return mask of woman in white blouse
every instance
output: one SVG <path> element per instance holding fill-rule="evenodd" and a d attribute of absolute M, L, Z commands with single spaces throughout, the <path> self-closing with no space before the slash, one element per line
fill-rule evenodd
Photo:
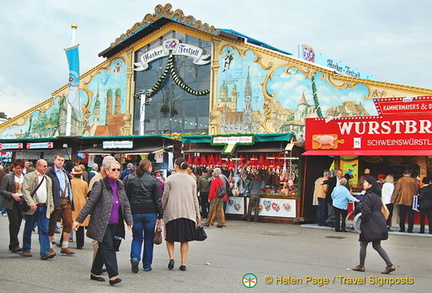
<path fill-rule="evenodd" d="M 387 220 L 386 219 L 388 231 L 389 229 L 390 231 L 390 226 L 392 217 L 393 209 L 393 203 L 390 202 L 392 194 L 393 194 L 394 186 L 394 176 L 390 174 L 385 177 L 383 186 L 382 187 L 382 199 L 383 201 L 386 205 L 389 211 L 389 216 Z"/>

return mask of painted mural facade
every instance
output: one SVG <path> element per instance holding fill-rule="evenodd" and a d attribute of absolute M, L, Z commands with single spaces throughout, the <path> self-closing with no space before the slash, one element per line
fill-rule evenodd
<path fill-rule="evenodd" d="M 305 133 L 305 118 L 378 115 L 372 98 L 421 95 L 432 95 L 432 90 L 374 81 L 343 75 L 330 68 L 326 69 L 309 62 L 292 57 L 287 54 L 225 37 L 220 31 L 189 16 L 185 16 L 181 10 L 171 11 L 171 4 L 156 6 L 154 14 L 148 14 L 141 23 L 136 24 L 112 44 L 113 48 L 144 28 L 154 24 L 163 17 L 172 20 L 160 25 L 160 29 L 153 31 L 111 56 L 107 60 L 81 76 L 80 83 L 81 112 L 72 116 L 73 135 L 82 136 L 118 136 L 138 134 L 140 115 L 139 103 L 134 98 L 139 90 L 155 88 L 152 80 L 157 81 L 162 75 L 170 54 L 150 61 L 150 67 L 160 64 L 164 65 L 152 79 L 146 79 L 146 71 L 134 71 L 140 52 L 150 51 L 164 42 L 174 39 L 181 45 L 192 42 L 196 48 L 204 49 L 205 59 L 211 62 L 205 65 L 190 64 L 190 69 L 207 74 L 197 74 L 191 78 L 191 72 L 183 68 L 180 61 L 173 70 L 184 83 L 171 81 L 159 83 L 154 109 L 150 112 L 156 118 L 149 117 L 151 128 L 144 134 L 165 134 L 169 132 L 179 132 L 215 134 L 248 133 L 294 133 L 298 139 Z M 67 94 L 67 86 L 56 90 L 51 98 L 16 117 L 0 125 L 0 138 L 25 138 L 52 137 L 64 135 L 65 98 Z M 185 113 L 193 109 L 184 102 L 193 99 L 193 104 L 204 105 L 206 109 L 196 108 L 200 115 L 193 113 L 187 117 L 163 116 L 162 107 L 166 100 L 164 92 L 176 93 L 175 107 L 185 104 Z M 187 88 L 199 91 L 207 90 L 209 85 L 209 92 L 197 98 L 193 92 L 188 92 Z M 190 126 L 173 127 L 170 118 L 176 119 Z M 143 89 L 135 80 L 140 73 L 143 77 Z M 178 91 L 186 92 L 177 100 Z M 170 31 L 181 34 L 174 37 Z M 148 45 L 148 50 L 143 50 Z"/>

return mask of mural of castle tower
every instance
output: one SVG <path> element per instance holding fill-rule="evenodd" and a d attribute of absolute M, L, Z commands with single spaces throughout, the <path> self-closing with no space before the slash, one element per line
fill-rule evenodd
<path fill-rule="evenodd" d="M 121 90 L 118 88 L 115 92 L 115 97 L 116 95 L 115 102 L 115 110 L 114 114 L 120 114 L 121 112 Z"/>
<path fill-rule="evenodd" d="M 101 110 L 100 112 L 101 105 L 100 100 L 99 87 L 98 85 L 98 90 L 97 92 L 95 104 L 94 109 L 94 123 L 95 125 L 99 125 Z"/>
<path fill-rule="evenodd" d="M 305 118 L 314 118 L 318 117 L 317 112 L 315 106 L 309 105 L 306 99 L 305 94 L 304 92 L 303 92 L 296 111 L 295 110 L 294 119 L 296 121 L 305 121 Z"/>
<path fill-rule="evenodd" d="M 316 107 L 313 105 L 309 105 L 306 99 L 304 91 L 303 92 L 297 107 L 293 114 L 293 120 L 287 121 L 280 127 L 280 131 L 285 132 L 292 132 L 297 135 L 304 134 L 305 122 L 305 118 L 317 118 L 318 116 Z"/>
<path fill-rule="evenodd" d="M 229 90 L 227 85 L 224 81 L 220 88 L 219 93 L 219 97 L 217 101 L 217 108 L 219 108 L 228 109 L 232 111 L 236 111 L 237 109 L 237 101 L 238 95 L 237 88 L 236 84 L 233 84 L 233 87 L 231 92 L 231 96 L 229 98 L 228 92 Z"/>
<path fill-rule="evenodd" d="M 250 79 L 249 70 L 248 68 L 248 73 L 246 82 L 244 98 L 245 99 L 244 103 L 245 103 L 243 116 L 243 120 L 245 124 L 246 124 L 248 129 L 252 130 L 252 104 L 251 106 L 252 100 L 252 89 Z"/>
<path fill-rule="evenodd" d="M 111 89 L 110 88 L 107 92 L 106 108 L 106 112 L 105 125 L 109 125 L 108 124 L 112 116 L 112 97 L 113 93 Z"/>
<path fill-rule="evenodd" d="M 222 123 L 221 132 L 225 134 L 238 133 L 261 133 L 263 130 L 260 125 L 263 118 L 262 113 L 258 110 L 253 111 L 252 104 L 252 85 L 248 69 L 248 73 L 244 90 L 244 105 L 242 111 L 237 111 L 238 105 L 238 93 L 237 84 L 233 83 L 230 96 L 228 96 L 229 91 L 228 86 L 224 80 L 219 90 L 219 96 L 217 102 L 217 107 L 221 114 L 221 119 Z"/>

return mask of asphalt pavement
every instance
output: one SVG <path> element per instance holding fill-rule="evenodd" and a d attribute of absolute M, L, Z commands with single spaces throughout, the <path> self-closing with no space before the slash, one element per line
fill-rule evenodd
<path fill-rule="evenodd" d="M 96 282 L 89 279 L 93 251 L 90 239 L 87 238 L 83 250 L 75 250 L 76 242 L 70 243 L 76 254 L 72 256 L 61 255 L 56 247 L 57 257 L 46 261 L 40 260 L 38 238 L 37 233 L 33 233 L 32 257 L 26 258 L 8 251 L 8 217 L 0 217 L 0 292 L 30 292 L 34 293 L 89 292 L 307 292 L 315 291 L 334 292 L 416 292 L 428 292 L 430 288 L 431 247 L 432 239 L 429 234 L 412 234 L 392 232 L 388 240 L 381 243 L 396 266 L 396 271 L 388 275 L 381 275 L 386 265 L 375 251 L 369 245 L 364 273 L 352 271 L 351 268 L 358 264 L 358 234 L 354 232 L 336 233 L 332 229 L 309 225 L 259 223 L 234 220 L 228 220 L 226 229 L 213 226 L 206 228 L 208 239 L 202 242 L 191 242 L 186 271 L 179 271 L 179 244 L 175 248 L 175 257 L 176 265 L 172 271 L 167 269 L 168 259 L 165 244 L 155 246 L 154 253 L 153 268 L 152 272 L 144 272 L 141 264 L 138 274 L 132 273 L 129 259 L 131 232 L 127 231 L 127 238 L 123 240 L 117 255 L 120 275 L 124 282 L 114 286 L 109 286 L 108 282 Z"/>

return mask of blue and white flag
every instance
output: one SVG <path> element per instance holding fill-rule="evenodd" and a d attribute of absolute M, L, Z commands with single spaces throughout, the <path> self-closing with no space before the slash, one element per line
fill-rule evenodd
<path fill-rule="evenodd" d="M 65 49 L 68 61 L 69 67 L 69 81 L 68 96 L 67 100 L 70 104 L 76 111 L 80 112 L 80 106 L 79 83 L 79 58 L 78 45 Z"/>

